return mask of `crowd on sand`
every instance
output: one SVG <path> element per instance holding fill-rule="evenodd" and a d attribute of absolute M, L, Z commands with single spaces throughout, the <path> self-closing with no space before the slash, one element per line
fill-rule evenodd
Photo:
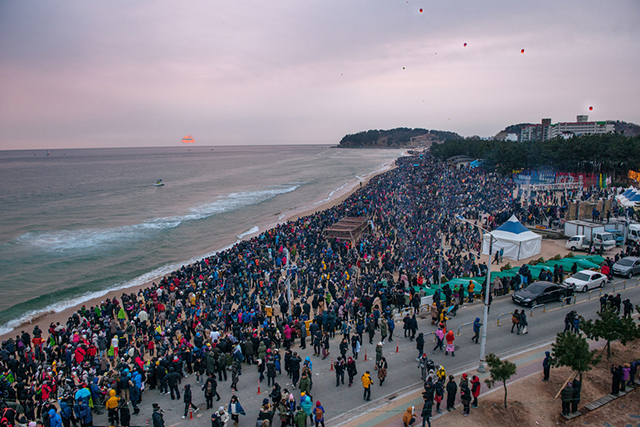
<path fill-rule="evenodd" d="M 431 157 L 427 152 L 397 159 L 397 167 L 375 177 L 336 206 L 279 225 L 215 255 L 184 266 L 146 288 L 87 307 L 79 307 L 67 321 L 20 331 L 2 343 L 0 355 L 1 426 L 91 427 L 94 414 L 107 413 L 109 425 L 129 426 L 143 404 L 153 406 L 153 427 L 164 426 L 162 407 L 152 401 L 161 393 L 184 403 L 184 418 L 190 411 L 211 411 L 211 426 L 238 425 L 240 417 L 252 417 L 260 427 L 272 425 L 275 418 L 290 426 L 324 425 L 327 414 L 313 388 L 313 357 L 327 357 L 331 346 L 337 345 L 336 384 L 352 394 L 354 379 L 361 381 L 365 399 L 370 399 L 371 373 L 357 371 L 358 354 L 366 339 L 376 347 L 376 377 L 383 384 L 389 368 L 381 350 L 383 341 L 394 339 L 393 313 L 407 307 L 417 308 L 426 289 L 442 280 L 465 276 L 478 277 L 475 289 L 444 286 L 436 291 L 432 311 L 433 323 L 439 325 L 437 349 L 455 356 L 452 331 L 446 331 L 446 311 L 483 290 L 486 265 L 478 261 L 481 240 L 475 224 L 492 229 L 513 215 L 512 180 L 471 168 L 456 168 Z M 269 394 L 260 407 L 244 408 L 236 395 L 219 407 L 221 382 L 231 391 L 250 386 L 242 381 L 243 370 L 256 369 L 262 382 L 266 377 Z M 323 230 L 345 217 L 367 217 L 368 228 L 356 242 L 323 237 Z M 435 401 L 439 410 L 443 390 L 455 393 L 456 383 L 446 377 L 441 366 L 425 370 L 426 402 Z M 424 335 L 419 334 L 415 315 L 406 315 L 402 321 L 403 336 L 415 341 L 423 364 Z M 470 400 L 480 392 L 478 378 L 464 379 L 459 386 L 467 415 Z M 193 393 L 203 393 L 207 407 L 196 408 Z M 194 374 L 199 391 L 181 383 L 184 378 Z M 283 375 L 290 377 L 291 390 L 279 386 Z M 501 295 L 514 286 L 509 282 L 500 286 Z M 291 286 L 291 299 L 286 284 L 288 279 Z M 459 215 L 470 222 L 457 221 Z"/>

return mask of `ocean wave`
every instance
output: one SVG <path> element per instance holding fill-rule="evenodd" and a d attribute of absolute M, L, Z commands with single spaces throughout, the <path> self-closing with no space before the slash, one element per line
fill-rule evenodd
<path fill-rule="evenodd" d="M 247 236 L 253 234 L 258 233 L 259 229 L 259 227 L 258 226 L 254 226 L 248 230 L 238 235 L 237 234 L 237 238 L 241 240 L 242 239 Z"/>
<path fill-rule="evenodd" d="M 139 286 L 163 277 L 179 269 L 184 265 L 189 265 L 229 249 L 241 241 L 239 239 L 232 244 L 216 250 L 201 256 L 194 257 L 186 261 L 175 263 L 165 265 L 151 271 L 131 280 L 118 283 L 103 290 L 83 293 L 83 294 L 52 304 L 40 309 L 30 310 L 0 326 L 0 335 L 8 334 L 23 325 L 50 314 L 59 313 L 73 307 L 79 307 L 83 304 L 94 299 L 103 297 L 111 292 Z"/>
<path fill-rule="evenodd" d="M 315 202 L 309 205 L 304 206 L 300 208 L 296 208 L 288 211 L 282 214 L 278 218 L 278 220 L 281 220 L 288 216 L 291 212 L 296 211 L 303 211 L 323 203 L 329 202 L 335 193 L 345 188 L 349 184 L 348 182 L 330 192 L 327 197 L 321 200 Z"/>
<path fill-rule="evenodd" d="M 85 250 L 142 238 L 149 235 L 149 233 L 178 227 L 182 222 L 205 219 L 214 215 L 233 211 L 247 206 L 261 203 L 279 195 L 295 191 L 300 185 L 289 186 L 257 191 L 232 193 L 214 202 L 191 208 L 188 214 L 176 216 L 157 218 L 138 224 L 102 229 L 95 228 L 85 229 L 36 232 L 29 232 L 17 238 L 16 243 L 33 247 L 46 251 L 60 251 Z"/>

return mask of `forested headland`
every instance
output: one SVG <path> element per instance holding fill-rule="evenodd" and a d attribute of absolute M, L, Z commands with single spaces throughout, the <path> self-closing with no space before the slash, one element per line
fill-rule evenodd
<path fill-rule="evenodd" d="M 483 160 L 483 167 L 502 173 L 511 173 L 515 170 L 528 169 L 534 170 L 548 167 L 562 172 L 605 173 L 619 176 L 627 174 L 628 170 L 638 171 L 640 167 L 640 136 L 629 137 L 619 133 L 610 133 L 595 135 L 586 135 L 565 139 L 561 137 L 545 141 L 524 142 L 496 140 L 457 139 L 431 145 L 431 152 L 436 158 L 445 159 L 457 155 L 463 155 Z"/>

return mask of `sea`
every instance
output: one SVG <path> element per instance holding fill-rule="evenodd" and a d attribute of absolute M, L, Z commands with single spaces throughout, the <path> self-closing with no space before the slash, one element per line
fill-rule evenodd
<path fill-rule="evenodd" d="M 0 151 L 0 334 L 6 334 L 24 323 L 47 313 L 59 312 L 113 291 L 141 285 L 261 232 L 296 213 L 312 209 L 347 192 L 369 176 L 386 168 L 403 154 L 403 150 L 343 149 L 322 145 L 284 145 L 280 146 L 190 146 L 146 148 L 78 149 Z M 165 186 L 154 186 L 160 178 Z"/>

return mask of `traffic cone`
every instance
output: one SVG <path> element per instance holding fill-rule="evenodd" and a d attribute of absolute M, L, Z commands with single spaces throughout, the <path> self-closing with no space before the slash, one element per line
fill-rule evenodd
<path fill-rule="evenodd" d="M 330 371 L 334 371 L 334 366 L 333 359 L 331 356 L 331 360 Z"/>
<path fill-rule="evenodd" d="M 396 353 L 399 353 L 399 346 L 397 343 L 396 349 Z"/>
<path fill-rule="evenodd" d="M 364 361 L 367 361 L 367 354 L 366 349 L 365 347 Z"/>
<path fill-rule="evenodd" d="M 146 419 L 146 426 L 149 426 L 149 419 Z"/>
<path fill-rule="evenodd" d="M 260 385 L 260 381 L 258 381 L 258 387 L 257 394 L 261 394 Z"/>
<path fill-rule="evenodd" d="M 190 409 L 189 418 L 189 420 L 193 420 L 193 413 L 192 409 Z"/>

